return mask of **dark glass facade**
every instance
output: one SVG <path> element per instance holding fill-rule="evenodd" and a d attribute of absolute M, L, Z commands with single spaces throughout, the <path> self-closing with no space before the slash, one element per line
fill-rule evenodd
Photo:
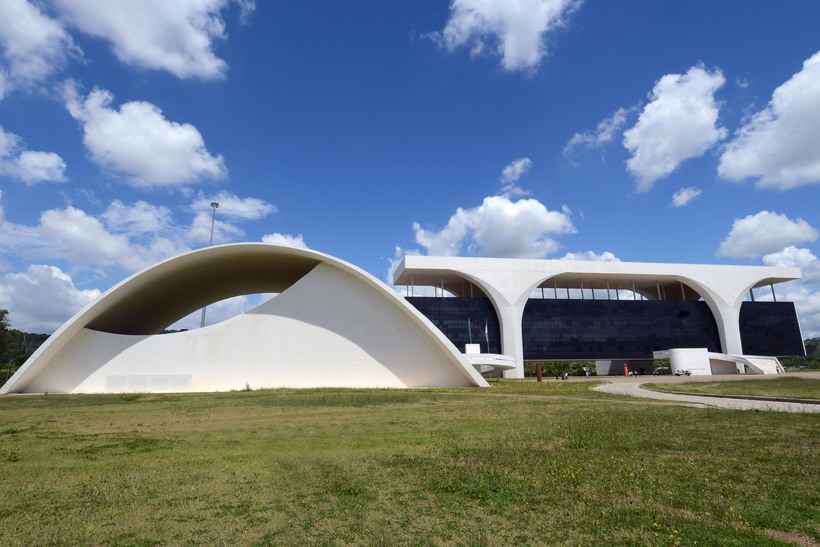
<path fill-rule="evenodd" d="M 743 302 L 740 313 L 740 326 L 741 340 L 744 354 L 751 355 L 784 356 L 800 356 L 805 357 L 805 351 L 799 328 L 796 310 L 792 302 Z"/>
<path fill-rule="evenodd" d="M 657 301 L 554 299 L 530 299 L 525 307 L 522 327 L 524 355 L 525 360 L 650 359 L 654 351 L 676 348 L 706 348 L 713 352 L 722 352 L 716 321 L 706 303 L 702 301 Z M 465 298 L 409 297 L 408 301 L 423 313 L 463 352 L 466 343 L 480 343 L 482 352 L 502 353 L 499 321 L 491 301 L 486 298 Z M 740 331 L 744 354 L 778 356 L 805 355 L 793 302 L 743 302 L 740 316 Z"/>
<path fill-rule="evenodd" d="M 450 297 L 446 298 L 430 297 L 407 297 L 408 301 L 436 325 L 453 343 L 457 348 L 463 352 L 467 343 L 480 344 L 482 353 L 501 353 L 501 340 L 499 322 L 495 309 L 488 298 L 464 298 Z"/>
<path fill-rule="evenodd" d="M 524 359 L 532 360 L 561 359 L 644 359 L 653 357 L 651 352 L 673 348 L 705 347 L 718 353 L 721 348 L 717 325 L 707 305 L 700 301 L 646 301 L 530 299 L 525 307 L 523 321 Z"/>

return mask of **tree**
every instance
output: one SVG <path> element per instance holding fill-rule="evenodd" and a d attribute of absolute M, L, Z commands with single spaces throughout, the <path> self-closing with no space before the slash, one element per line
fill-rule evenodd
<path fill-rule="evenodd" d="M 9 335 L 8 310 L 0 309 L 0 364 L 5 364 L 8 362 L 9 350 L 9 341 L 10 337 Z"/>

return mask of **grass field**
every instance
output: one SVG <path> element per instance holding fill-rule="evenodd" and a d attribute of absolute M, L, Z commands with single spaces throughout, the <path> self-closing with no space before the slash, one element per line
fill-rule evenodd
<path fill-rule="evenodd" d="M 760 545 L 820 540 L 820 416 L 689 408 L 588 392 L 590 383 L 551 382 L 518 384 L 504 382 L 489 390 L 280 390 L 192 395 L 42 396 L 0 397 L 0 544 L 82 543 L 147 544 L 160 543 L 355 544 L 506 544 L 511 543 Z"/>
<path fill-rule="evenodd" d="M 699 395 L 741 395 L 811 399 L 820 400 L 820 379 L 799 378 L 791 377 L 779 377 L 775 379 L 704 382 L 699 382 L 672 384 L 645 384 L 645 387 L 659 391 L 668 391 L 688 393 Z"/>

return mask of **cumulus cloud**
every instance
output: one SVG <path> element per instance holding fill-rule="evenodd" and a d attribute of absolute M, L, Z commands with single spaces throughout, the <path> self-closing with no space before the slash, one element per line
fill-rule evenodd
<path fill-rule="evenodd" d="M 575 233 L 575 228 L 567 211 L 550 211 L 540 202 L 534 199 L 521 199 L 513 202 L 506 196 L 491 196 L 485 198 L 480 206 L 469 209 L 458 208 L 441 230 L 425 230 L 416 222 L 413 226 L 416 242 L 432 255 L 452 256 L 464 253 L 485 256 L 538 258 L 556 251 L 560 246 L 553 236 Z"/>
<path fill-rule="evenodd" d="M 0 79 L 0 99 L 7 90 L 14 87 L 28 88 L 43 83 L 46 79 L 62 69 L 69 57 L 74 54 L 79 54 L 79 50 L 60 22 L 50 17 L 39 8 L 37 3 L 26 0 L 3 0 L 0 4 Z"/>
<path fill-rule="evenodd" d="M 791 245 L 796 245 L 815 241 L 818 237 L 818 231 L 806 221 L 800 218 L 793 220 L 785 215 L 764 210 L 734 221 L 730 232 L 720 245 L 717 254 L 724 257 L 737 258 L 749 258 L 758 257 L 775 252 Z"/>
<path fill-rule="evenodd" d="M 276 207 L 272 204 L 261 199 L 251 197 L 241 198 L 236 195 L 226 191 L 222 191 L 215 195 L 207 196 L 200 194 L 197 199 L 193 202 L 192 207 L 194 211 L 199 213 L 206 212 L 210 215 L 212 202 L 219 202 L 218 212 L 219 216 L 232 218 L 242 220 L 259 220 L 277 211 Z"/>
<path fill-rule="evenodd" d="M 45 265 L 30 265 L 25 272 L 10 273 L 0 276 L 0 308 L 9 310 L 12 327 L 28 332 L 36 332 L 51 333 L 70 317 L 100 296 L 101 292 L 97 289 L 83 290 L 76 287 L 71 277 L 57 267 Z"/>
<path fill-rule="evenodd" d="M 649 102 L 642 111 L 635 125 L 624 133 L 624 146 L 632 154 L 627 163 L 627 170 L 638 179 L 637 191 L 648 191 L 656 181 L 669 175 L 685 160 L 700 156 L 725 137 L 727 133 L 726 129 L 718 126 L 719 107 L 714 95 L 726 82 L 720 70 L 709 71 L 700 66 L 694 66 L 684 74 L 667 74 L 659 79 L 649 97 Z"/>
<path fill-rule="evenodd" d="M 567 143 L 563 151 L 564 155 L 568 157 L 579 147 L 594 148 L 599 148 L 608 144 L 618 135 L 626 123 L 629 115 L 635 108 L 627 109 L 620 107 L 609 116 L 600 121 L 594 130 L 575 133 Z"/>
<path fill-rule="evenodd" d="M 114 200 L 102 215 L 103 222 L 113 231 L 134 234 L 151 234 L 163 232 L 173 225 L 171 212 L 167 207 L 153 205 L 143 201 L 138 201 L 132 205 L 127 205 L 119 200 Z"/>
<path fill-rule="evenodd" d="M 139 2 L 100 2 L 96 0 L 54 0 L 54 6 L 69 24 L 87 34 L 104 40 L 110 44 L 116 57 L 124 63 L 148 69 L 164 70 L 180 78 L 193 78 L 211 79 L 223 77 L 227 69 L 225 61 L 218 57 L 214 51 L 215 42 L 226 38 L 226 25 L 221 13 L 232 4 L 231 0 L 143 0 Z M 238 0 L 244 21 L 253 12 L 255 5 L 252 0 Z"/>
<path fill-rule="evenodd" d="M 683 207 L 702 194 L 702 189 L 695 187 L 683 187 L 673 194 L 672 203 L 674 207 Z"/>
<path fill-rule="evenodd" d="M 577 0 L 452 0 L 450 7 L 450 17 L 444 29 L 439 33 L 434 33 L 434 37 L 442 46 L 451 51 L 463 47 L 468 47 L 473 55 L 479 55 L 491 49 L 500 56 L 502 68 L 509 71 L 535 70 L 548 53 L 546 38 L 550 32 L 564 25 L 567 17 L 581 2 Z"/>
<path fill-rule="evenodd" d="M 592 251 L 587 251 L 583 252 L 567 252 L 560 260 L 585 261 L 610 262 L 620 262 L 619 258 L 609 251 L 605 251 L 599 254 Z"/>
<path fill-rule="evenodd" d="M 174 122 L 166 119 L 161 110 L 153 104 L 142 101 L 133 101 L 122 104 L 118 110 L 110 106 L 114 98 L 108 91 L 95 88 L 85 97 L 80 97 L 74 83 L 70 82 L 64 86 L 64 96 L 69 113 L 82 124 L 84 135 L 83 140 L 92 160 L 102 168 L 141 187 L 164 186 L 184 186 L 206 179 L 218 179 L 226 177 L 227 169 L 222 156 L 213 156 L 207 149 L 200 131 L 191 124 Z"/>
<path fill-rule="evenodd" d="M 0 207 L 0 252 L 31 260 L 64 260 L 75 266 L 82 267 L 136 271 L 169 257 L 190 250 L 185 242 L 171 230 L 166 233 L 141 237 L 138 228 L 123 234 L 125 227 L 141 226 L 137 221 L 116 223 L 128 216 L 118 209 L 127 207 L 113 204 L 105 213 L 116 211 L 101 220 L 76 207 L 70 206 L 60 209 L 47 210 L 42 213 L 38 223 L 32 226 L 13 223 L 6 219 L 2 207 Z M 104 222 L 113 222 L 114 229 L 109 229 Z"/>
<path fill-rule="evenodd" d="M 501 193 L 506 196 L 529 195 L 528 191 L 518 186 L 517 183 L 533 166 L 533 161 L 527 157 L 523 157 L 514 160 L 503 169 L 500 179 L 502 186 Z"/>
<path fill-rule="evenodd" d="M 802 282 L 810 284 L 816 284 L 820 285 L 820 261 L 817 257 L 811 250 L 804 248 L 798 248 L 794 246 L 788 246 L 780 251 L 768 254 L 763 257 L 763 263 L 770 266 L 774 266 L 795 267 L 800 269 L 802 273 Z"/>
<path fill-rule="evenodd" d="M 63 159 L 56 153 L 26 150 L 19 136 L 6 131 L 0 126 L 0 176 L 9 176 L 30 185 L 40 182 L 62 182 L 66 180 L 65 171 L 66 165 Z"/>
<path fill-rule="evenodd" d="M 201 212 L 196 214 L 190 227 L 186 235 L 187 239 L 195 243 L 206 244 L 210 242 L 212 217 L 211 213 L 205 212 Z M 226 243 L 235 240 L 244 236 L 245 232 L 239 227 L 231 223 L 216 219 L 213 221 L 213 243 L 217 244 Z"/>
<path fill-rule="evenodd" d="M 820 51 L 803 63 L 803 68 L 775 90 L 769 103 L 766 107 L 749 118 L 736 133 L 721 155 L 718 170 L 721 177 L 736 181 L 752 178 L 757 180 L 757 186 L 784 190 L 806 185 L 820 183 L 820 148 L 816 145 L 820 137 Z"/>
<path fill-rule="evenodd" d="M 307 249 L 308 247 L 305 242 L 302 234 L 295 234 L 295 235 L 279 233 L 275 233 L 267 234 L 262 237 L 262 241 L 265 243 L 277 245 L 288 246 Z"/>

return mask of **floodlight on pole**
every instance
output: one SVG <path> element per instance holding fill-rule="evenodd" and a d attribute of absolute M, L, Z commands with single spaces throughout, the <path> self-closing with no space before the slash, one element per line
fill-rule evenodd
<path fill-rule="evenodd" d="M 221 205 L 215 201 L 214 201 L 209 204 L 212 209 L 212 215 L 210 228 L 209 247 L 213 244 L 215 218 L 216 209 Z M 206 317 L 206 313 L 207 305 L 202 308 L 200 328 L 205 326 Z"/>

